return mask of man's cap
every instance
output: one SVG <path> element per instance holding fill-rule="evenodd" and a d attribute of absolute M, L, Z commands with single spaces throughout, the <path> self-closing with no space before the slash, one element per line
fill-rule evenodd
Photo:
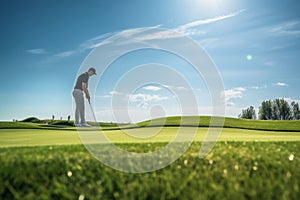
<path fill-rule="evenodd" d="M 91 67 L 91 69 L 90 67 L 88 71 L 94 71 L 94 74 L 97 75 L 96 72 L 95 68 Z"/>

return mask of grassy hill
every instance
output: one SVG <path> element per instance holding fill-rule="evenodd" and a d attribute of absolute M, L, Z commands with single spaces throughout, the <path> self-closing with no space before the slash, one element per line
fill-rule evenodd
<path fill-rule="evenodd" d="M 43 127 L 41 125 L 41 124 L 29 122 L 0 122 L 0 129 L 35 129 Z"/>
<path fill-rule="evenodd" d="M 56 129 L 63 130 L 76 130 L 76 126 L 75 128 L 72 121 L 60 120 L 52 120 L 54 121 L 48 120 L 42 120 L 38 122 L 22 122 L 24 121 L 18 122 L 0 122 L 0 129 L 39 129 L 58 130 Z M 131 128 L 135 126 L 136 125 L 124 124 L 120 124 L 103 122 L 99 122 L 99 126 L 100 125 L 102 129 L 115 130 L 117 130 L 121 127 L 127 128 Z M 95 122 L 87 122 L 90 124 L 94 126 L 95 126 Z"/>
<path fill-rule="evenodd" d="M 255 120 L 243 119 L 231 118 L 225 117 L 224 126 L 226 128 L 236 128 L 245 129 L 262 130 L 285 131 L 300 131 L 300 120 Z M 190 126 L 209 127 L 210 122 L 211 118 L 210 116 L 185 116 L 183 117 L 175 116 L 173 117 L 161 118 L 145 121 L 138 123 L 138 125 L 143 127 L 146 126 L 180 126 L 178 125 L 185 126 Z M 199 122 L 198 124 L 195 124 L 195 120 Z M 219 118 L 221 117 L 216 117 Z"/>
<path fill-rule="evenodd" d="M 173 117 L 159 118 L 145 121 L 135 124 L 121 124 L 111 123 L 99 122 L 100 126 L 105 130 L 116 130 L 122 128 L 126 129 L 144 127 L 162 126 L 169 127 L 167 126 L 175 127 L 177 126 L 208 127 L 210 126 L 211 116 L 182 116 L 184 117 L 176 116 L 171 116 Z M 250 129 L 255 130 L 278 131 L 291 131 L 300 132 L 300 120 L 253 120 L 233 118 L 225 117 L 224 128 L 229 128 Z M 40 123 L 34 122 L 0 122 L 0 129 L 52 129 L 73 130 L 77 129 L 73 125 L 73 121 L 55 120 L 54 121 L 48 120 L 40 120 Z M 217 119 L 221 119 L 221 117 L 216 117 Z M 93 125 L 95 123 L 89 122 Z"/>

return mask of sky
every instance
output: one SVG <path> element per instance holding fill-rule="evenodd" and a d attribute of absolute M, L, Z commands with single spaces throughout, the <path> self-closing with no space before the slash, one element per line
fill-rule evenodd
<path fill-rule="evenodd" d="M 167 0 L 163 1 L 159 0 L 144 1 L 134 0 L 118 1 L 114 0 L 92 1 L 66 1 L 30 0 L 26 1 L 4 0 L 0 2 L 0 23 L 1 27 L 0 48 L 0 80 L 1 88 L 0 121 L 21 120 L 30 116 L 35 116 L 41 119 L 48 119 L 53 117 L 66 119 L 69 114 L 74 119 L 72 92 L 77 77 L 81 72 L 81 67 L 93 50 L 110 38 L 120 34 L 131 33 L 137 30 L 144 30 L 157 27 L 178 32 L 193 40 L 203 48 L 215 65 L 223 81 L 226 109 L 225 116 L 236 117 L 246 108 L 253 105 L 257 112 L 261 102 L 267 99 L 284 98 L 288 101 L 300 102 L 299 76 L 300 34 L 300 15 L 298 11 L 300 2 L 296 0 L 275 1 L 243 0 Z M 211 105 L 210 92 L 204 78 L 195 73 L 192 66 L 181 58 L 168 52 L 151 49 L 145 49 L 127 54 L 114 61 L 102 77 L 91 77 L 89 81 L 90 85 L 98 83 L 93 99 L 93 107 L 98 121 L 134 122 L 167 115 L 180 115 L 183 105 L 174 95 L 174 91 L 193 92 L 197 101 L 200 115 L 211 115 Z M 177 84 L 159 84 L 155 82 L 145 85 L 137 85 L 135 89 L 126 94 L 117 87 L 120 80 L 128 75 L 128 71 L 144 65 L 143 70 L 136 70 L 136 77 L 164 77 L 171 83 L 176 75 L 172 75 L 172 69 L 185 78 L 189 83 L 190 88 Z M 126 99 L 128 104 L 122 109 L 117 99 Z M 138 78 L 132 78 L 126 82 L 125 86 L 133 85 Z M 161 64 L 159 70 L 148 70 L 155 65 L 149 63 Z M 130 119 L 121 116 L 126 106 Z M 91 117 L 90 109 L 86 104 L 87 118 Z M 167 73 L 162 66 L 169 66 Z M 113 106 L 117 111 L 113 117 Z"/>

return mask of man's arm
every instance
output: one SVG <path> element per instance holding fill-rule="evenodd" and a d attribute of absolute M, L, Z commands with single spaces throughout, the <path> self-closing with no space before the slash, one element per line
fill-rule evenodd
<path fill-rule="evenodd" d="M 82 88 L 84 92 L 87 99 L 90 100 L 90 97 L 89 92 L 87 88 L 87 84 L 83 82 L 82 83 Z"/>

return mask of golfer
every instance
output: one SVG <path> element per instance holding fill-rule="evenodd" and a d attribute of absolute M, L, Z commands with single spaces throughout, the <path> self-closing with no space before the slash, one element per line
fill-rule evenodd
<path fill-rule="evenodd" d="M 90 76 L 95 75 L 96 75 L 96 71 L 92 66 L 88 71 L 82 74 L 78 77 L 72 94 L 75 100 L 76 105 L 75 114 L 75 126 L 80 126 L 89 127 L 90 125 L 86 123 L 85 118 L 84 98 L 84 93 L 87 100 L 90 101 L 90 95 L 88 89 L 88 81 Z"/>

